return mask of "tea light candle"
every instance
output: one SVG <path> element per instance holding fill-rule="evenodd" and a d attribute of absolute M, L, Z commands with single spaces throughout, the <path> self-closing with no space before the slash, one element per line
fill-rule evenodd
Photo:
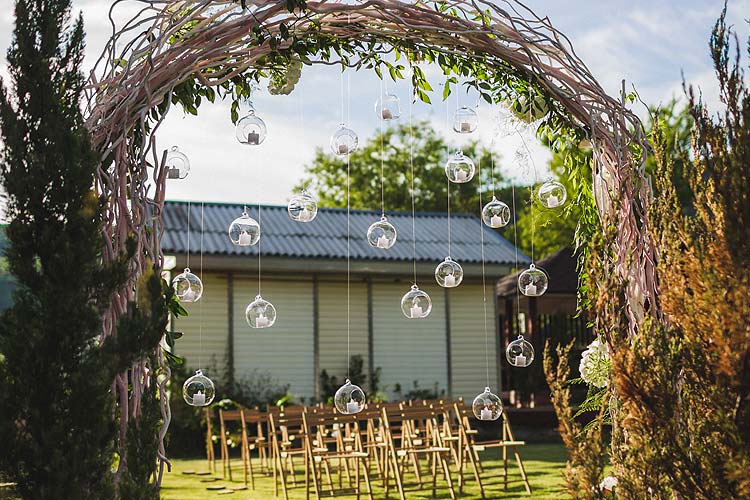
<path fill-rule="evenodd" d="M 312 212 L 306 208 L 305 208 L 300 212 L 299 216 L 299 220 L 302 221 L 306 222 L 311 220 L 312 216 Z"/>
<path fill-rule="evenodd" d="M 356 401 L 353 400 L 348 402 L 346 406 L 347 408 L 347 412 L 351 414 L 360 412 L 360 404 Z"/>
<path fill-rule="evenodd" d="M 489 408 L 485 406 L 485 407 L 481 409 L 480 414 L 480 419 L 483 420 L 492 420 L 492 412 Z"/>
<path fill-rule="evenodd" d="M 246 231 L 242 231 L 240 234 L 239 239 L 239 245 L 244 246 L 248 246 L 252 245 L 252 238 L 250 234 Z"/>
<path fill-rule="evenodd" d="M 525 294 L 528 295 L 536 295 L 537 293 L 537 289 L 536 285 L 532 284 L 528 284 L 525 288 Z"/>
<path fill-rule="evenodd" d="M 187 301 L 194 301 L 196 296 L 195 292 L 194 292 L 190 286 L 188 286 L 187 290 L 182 294 L 181 299 Z"/>
<path fill-rule="evenodd" d="M 393 115 L 390 109 L 386 108 L 383 108 L 381 115 L 383 120 L 391 120 L 393 117 Z"/>
<path fill-rule="evenodd" d="M 463 170 L 458 170 L 456 173 L 456 178 L 458 182 L 463 182 L 467 180 L 467 173 Z"/>
<path fill-rule="evenodd" d="M 490 225 L 493 227 L 499 227 L 503 226 L 503 222 L 502 218 L 498 215 L 493 215 L 490 221 Z"/>
<path fill-rule="evenodd" d="M 415 303 L 410 309 L 410 314 L 411 318 L 422 318 L 423 316 L 423 311 L 421 307 L 420 307 Z"/>
<path fill-rule="evenodd" d="M 170 167 L 169 169 L 168 167 L 167 178 L 170 179 L 179 179 L 179 169 L 176 167 Z"/>
<path fill-rule="evenodd" d="M 200 391 L 199 391 L 193 396 L 192 400 L 194 405 L 198 406 L 202 406 L 206 404 L 206 397 L 204 393 Z"/>
<path fill-rule="evenodd" d="M 460 126 L 461 133 L 470 133 L 471 131 L 471 125 L 469 122 L 463 121 Z"/>
<path fill-rule="evenodd" d="M 390 245 L 389 239 L 384 235 L 380 235 L 382 236 L 378 237 L 377 242 L 376 244 L 377 248 L 385 249 L 389 248 L 389 243 Z"/>
<path fill-rule="evenodd" d="M 256 327 L 259 328 L 263 328 L 268 326 L 270 322 L 270 320 L 264 315 L 260 315 L 256 320 Z"/>
<path fill-rule="evenodd" d="M 560 201 L 558 197 L 553 194 L 550 194 L 547 200 L 547 203 L 548 207 L 552 208 L 556 207 L 560 205 Z"/>
<path fill-rule="evenodd" d="M 348 154 L 349 150 L 348 146 L 345 144 L 339 144 L 338 149 L 339 154 Z"/>
<path fill-rule="evenodd" d="M 248 135 L 247 140 L 248 144 L 254 145 L 258 145 L 259 143 L 259 135 L 256 131 L 251 131 Z"/>
<path fill-rule="evenodd" d="M 445 277 L 444 282 L 446 287 L 452 287 L 456 286 L 456 279 L 454 275 L 450 274 Z"/>
<path fill-rule="evenodd" d="M 515 365 L 518 366 L 525 366 L 526 364 L 526 360 L 527 360 L 526 356 L 522 355 L 519 355 L 515 357 Z"/>

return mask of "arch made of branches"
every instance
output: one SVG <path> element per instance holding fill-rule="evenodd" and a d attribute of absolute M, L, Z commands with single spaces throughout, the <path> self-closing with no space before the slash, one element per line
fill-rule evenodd
<path fill-rule="evenodd" d="M 384 64 L 379 54 L 394 51 L 407 55 L 411 64 L 438 62 L 446 73 L 490 82 L 485 98 L 495 104 L 534 89 L 550 104 L 550 113 L 540 126 L 556 124 L 587 138 L 593 147 L 592 186 L 601 232 L 601 265 L 612 278 L 619 291 L 618 304 L 598 305 L 596 324 L 604 329 L 606 314 L 622 314 L 632 336 L 646 314 L 657 314 L 654 249 L 649 237 L 646 211 L 651 194 L 644 168 L 646 145 L 640 120 L 624 106 L 623 99 L 608 96 L 575 52 L 568 38 L 517 0 L 452 0 L 431 3 L 376 0 L 354 2 L 287 0 L 218 1 L 214 0 L 149 1 L 121 0 L 113 4 L 113 11 L 123 2 L 142 7 L 135 17 L 119 28 L 113 24 L 113 35 L 90 77 L 86 106 L 87 125 L 102 159 L 97 178 L 97 188 L 108 200 L 104 229 L 106 245 L 105 259 L 111 261 L 125 254 L 128 238 L 135 239 L 137 250 L 131 261 L 131 279 L 116 296 L 104 319 L 104 336 L 115 334 L 117 320 L 134 296 L 136 279 L 154 263 L 161 267 L 162 210 L 165 197 L 166 150 L 156 145 L 156 132 L 173 103 L 195 113 L 200 102 L 218 95 L 235 99 L 249 95 L 248 82 L 264 76 L 282 74 L 289 62 L 341 64 L 357 68 L 379 68 Z M 121 442 L 123 447 L 128 418 L 137 418 L 148 373 L 145 360 L 115 380 L 122 407 Z M 159 457 L 166 464 L 163 439 L 171 419 L 165 389 L 170 372 L 160 351 L 163 424 Z M 454 67 L 456 61 L 472 61 L 468 69 Z"/>

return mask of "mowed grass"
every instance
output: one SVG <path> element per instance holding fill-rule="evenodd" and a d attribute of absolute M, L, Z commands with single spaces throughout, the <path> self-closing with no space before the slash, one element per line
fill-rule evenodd
<path fill-rule="evenodd" d="M 566 498 L 561 485 L 566 456 L 564 446 L 557 444 L 532 444 L 519 448 L 532 489 L 532 495 L 527 495 L 521 482 L 512 482 L 505 491 L 502 485 L 502 478 L 498 475 L 502 470 L 499 450 L 492 450 L 482 454 L 485 469 L 482 475 L 486 499 L 505 499 L 528 498 L 546 500 Z M 167 500 L 199 500 L 229 498 L 240 500 L 262 500 L 275 498 L 273 478 L 256 473 L 254 490 L 250 489 L 221 494 L 215 490 L 206 490 L 211 486 L 239 487 L 243 485 L 243 474 L 240 459 L 233 461 L 233 482 L 221 478 L 221 462 L 217 463 L 217 473 L 209 476 L 202 476 L 182 473 L 186 471 L 202 472 L 207 470 L 207 462 L 203 459 L 173 461 L 173 472 L 165 474 L 161 498 Z M 289 498 L 295 500 L 305 499 L 303 463 L 298 459 L 297 487 L 289 487 Z M 473 476 L 467 471 L 464 492 L 458 497 L 468 499 L 481 498 Z M 433 498 L 428 485 L 422 491 L 414 485 L 406 487 L 406 499 L 426 499 Z M 521 479 L 516 464 L 509 452 L 509 480 Z M 373 478 L 373 493 L 376 500 L 385 498 L 381 481 Z M 437 498 L 450 498 L 443 478 L 439 475 Z M 395 488 L 391 487 L 388 498 L 399 498 Z M 425 465 L 423 473 L 429 483 L 431 476 Z M 352 498 L 356 497 L 351 492 L 336 496 Z M 414 475 L 408 475 L 405 482 L 414 483 Z M 201 482 L 210 477 L 220 478 L 214 482 Z M 457 483 L 457 474 L 452 467 L 454 483 Z M 330 498 L 328 490 L 324 488 L 323 497 Z M 364 493 L 361 498 L 368 498 Z"/>

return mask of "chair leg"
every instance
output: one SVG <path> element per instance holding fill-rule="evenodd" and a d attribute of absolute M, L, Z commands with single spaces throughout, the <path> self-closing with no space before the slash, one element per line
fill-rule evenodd
<path fill-rule="evenodd" d="M 527 494 L 531 495 L 531 490 L 530 486 L 525 470 L 522 460 L 518 452 L 516 447 L 514 447 L 513 450 L 524 484 Z"/>
<path fill-rule="evenodd" d="M 368 495 L 369 500 L 373 500 L 373 496 L 372 487 L 370 479 L 368 467 L 361 461 L 359 462 L 362 464 L 364 477 Z"/>
<path fill-rule="evenodd" d="M 439 454 L 439 459 L 441 463 L 448 486 L 449 492 L 452 500 L 456 500 L 456 496 L 448 464 L 445 458 L 442 454 Z"/>

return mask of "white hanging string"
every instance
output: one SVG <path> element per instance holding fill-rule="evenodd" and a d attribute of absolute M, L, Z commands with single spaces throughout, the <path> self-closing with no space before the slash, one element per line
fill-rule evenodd
<path fill-rule="evenodd" d="M 261 244 L 263 238 L 262 237 L 258 239 L 258 295 L 261 295 L 261 263 L 262 259 Z M 260 228 L 262 233 L 262 229 L 263 225 L 262 226 L 261 204 L 259 200 L 257 205 L 258 213 L 258 223 Z"/>
<path fill-rule="evenodd" d="M 490 387 L 489 362 L 489 340 L 487 320 L 487 301 L 486 278 L 485 248 L 484 245 L 484 231 L 483 222 L 480 220 L 478 225 L 480 232 L 481 255 L 482 273 L 483 310 L 484 333 L 485 339 L 485 354 L 486 376 L 486 387 Z M 480 182 L 479 195 L 479 200 L 480 214 L 483 207 L 481 183 Z M 481 155 L 477 162 L 479 179 L 481 180 Z"/>
<path fill-rule="evenodd" d="M 350 201 L 350 156 L 348 153 L 346 158 L 347 166 L 347 177 L 346 181 L 347 187 L 346 191 L 347 203 L 347 361 L 347 380 L 350 379 L 351 358 L 350 353 L 350 326 L 351 322 L 350 305 L 350 281 L 351 268 L 350 263 L 351 259 L 350 236 L 351 231 L 350 214 L 351 210 Z M 347 99 L 351 99 L 351 75 L 347 72 Z M 342 87 L 342 111 L 344 103 L 343 86 Z M 347 23 L 351 22 L 350 21 L 351 14 L 348 14 Z M 343 71 L 342 73 L 342 84 L 343 82 Z"/>
<path fill-rule="evenodd" d="M 451 202 L 450 195 L 451 189 L 451 184 L 450 180 L 447 180 L 447 219 L 448 241 L 448 257 L 452 256 L 451 255 Z M 450 105 L 449 100 L 446 100 L 446 125 L 448 130 L 452 129 L 450 118 Z M 451 155 L 450 145 L 447 145 L 448 153 L 448 157 L 450 161 Z M 455 99 L 457 104 L 458 99 L 457 96 Z"/>
<path fill-rule="evenodd" d="M 189 268 L 190 256 L 190 221 L 191 203 L 192 202 L 188 201 L 187 212 L 187 247 L 186 264 L 186 268 Z"/>
<path fill-rule="evenodd" d="M 200 242 L 199 278 L 203 287 L 203 246 L 204 224 L 204 202 L 201 202 L 201 219 Z M 199 355 L 198 364 L 199 368 L 202 368 L 203 345 L 202 342 L 203 316 L 203 299 L 199 300 Z"/>
<path fill-rule="evenodd" d="M 380 114 L 380 177 L 381 199 L 381 216 L 385 217 L 384 202 L 384 141 L 385 129 L 384 131 L 385 121 L 383 116 L 382 109 L 379 114 Z M 381 78 L 380 85 L 381 96 L 383 95 L 384 79 L 385 78 Z"/>
<path fill-rule="evenodd" d="M 511 184 L 512 198 L 512 203 L 513 211 L 512 209 L 513 223 L 514 244 L 515 254 L 515 268 L 517 273 L 520 273 L 519 264 L 518 247 L 517 226 L 516 207 L 515 186 Z M 516 314 L 513 320 L 513 326 L 516 326 L 520 312 L 520 289 L 516 284 L 515 288 L 516 296 Z"/>
<path fill-rule="evenodd" d="M 411 180 L 411 207 L 412 215 L 413 259 L 413 279 L 414 285 L 417 285 L 417 265 L 416 242 L 415 202 L 415 172 L 413 158 L 414 137 L 413 128 L 413 123 L 412 119 L 413 115 L 413 103 L 415 95 L 413 87 L 409 100 L 409 134 L 410 138 L 409 155 L 409 160 Z"/>

